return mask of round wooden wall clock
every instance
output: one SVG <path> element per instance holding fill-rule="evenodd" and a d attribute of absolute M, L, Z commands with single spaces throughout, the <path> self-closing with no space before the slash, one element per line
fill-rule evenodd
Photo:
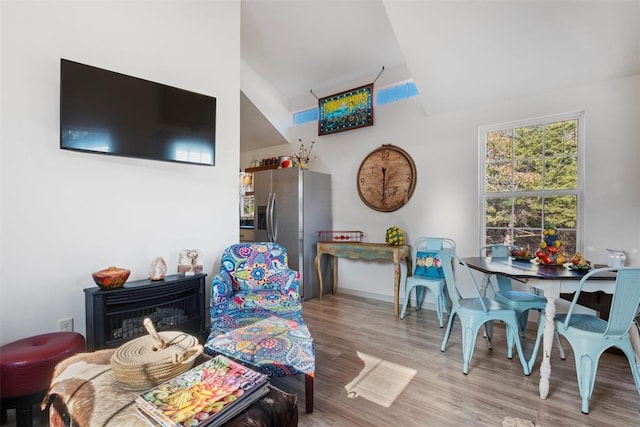
<path fill-rule="evenodd" d="M 361 163 L 357 175 L 357 187 L 360 198 L 366 205 L 375 210 L 383 212 L 391 212 L 397 210 L 408 202 L 414 191 L 417 177 L 415 164 L 412 158 L 405 150 L 390 144 L 385 144 L 368 154 Z"/>

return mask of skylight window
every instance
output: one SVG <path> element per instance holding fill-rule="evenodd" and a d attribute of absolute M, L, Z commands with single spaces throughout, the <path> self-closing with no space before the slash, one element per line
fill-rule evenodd
<path fill-rule="evenodd" d="M 318 121 L 318 107 L 315 108 L 298 112 L 293 114 L 293 124 L 298 125 L 314 121 Z"/>
<path fill-rule="evenodd" d="M 405 99 L 420 95 L 419 94 L 416 86 L 413 81 L 409 81 L 401 84 L 396 85 L 388 87 L 378 90 L 377 101 L 377 105 L 381 105 L 399 101 Z"/>

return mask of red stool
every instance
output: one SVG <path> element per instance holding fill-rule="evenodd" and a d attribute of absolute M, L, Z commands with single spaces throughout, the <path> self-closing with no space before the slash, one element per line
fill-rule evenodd
<path fill-rule="evenodd" d="M 1 415 L 0 424 L 5 424 L 7 419 L 7 408 L 16 408 L 16 427 L 32 426 L 32 406 L 42 400 L 50 384 L 55 366 L 59 362 L 74 354 L 85 351 L 85 339 L 81 334 L 73 332 L 54 332 L 35 336 L 16 341 L 0 347 L 0 397 Z"/>

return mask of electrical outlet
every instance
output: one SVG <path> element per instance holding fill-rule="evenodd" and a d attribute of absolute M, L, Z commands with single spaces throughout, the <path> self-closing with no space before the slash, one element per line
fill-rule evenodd
<path fill-rule="evenodd" d="M 58 321 L 58 330 L 62 332 L 73 332 L 73 318 L 66 318 Z"/>

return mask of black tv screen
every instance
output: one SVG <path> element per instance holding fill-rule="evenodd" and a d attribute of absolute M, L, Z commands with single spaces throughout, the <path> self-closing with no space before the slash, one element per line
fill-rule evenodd
<path fill-rule="evenodd" d="M 214 166 L 215 159 L 216 98 L 68 60 L 61 58 L 60 97 L 60 148 L 95 153 L 168 161 L 200 164 Z"/>

